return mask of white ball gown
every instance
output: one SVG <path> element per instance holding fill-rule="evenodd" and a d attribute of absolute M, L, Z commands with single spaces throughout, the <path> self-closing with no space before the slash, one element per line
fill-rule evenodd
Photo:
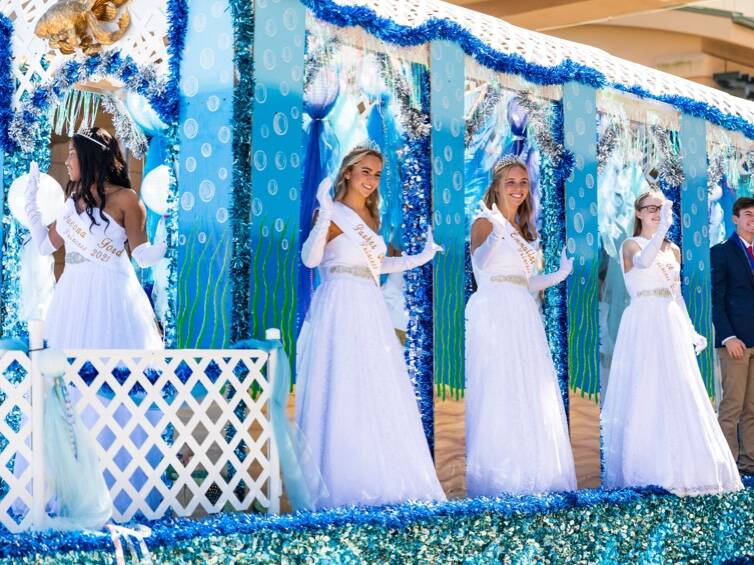
<path fill-rule="evenodd" d="M 153 350 L 164 349 L 148 297 L 139 282 L 124 246 L 127 237 L 125 229 L 106 214 L 101 215 L 98 208 L 93 213 L 99 225 L 92 225 L 86 212 L 78 213 L 74 201 L 68 198 L 56 222 L 56 229 L 66 243 L 65 269 L 55 288 L 45 321 L 44 336 L 49 347 L 65 349 L 140 349 Z M 109 225 L 104 221 L 109 218 Z"/>
<path fill-rule="evenodd" d="M 369 269 L 367 258 L 357 244 L 344 233 L 327 243 L 319 269 L 323 283 L 315 291 L 297 343 L 296 422 L 327 492 L 315 492 L 314 509 L 352 504 L 376 505 L 413 500 L 445 500 L 424 434 L 414 390 L 405 365 L 403 348 L 397 339 L 385 300 Z M 387 249 L 379 235 L 366 228 L 376 245 L 374 255 L 382 257 Z M 334 222 L 338 224 L 338 214 L 356 214 L 337 203 Z"/>
<path fill-rule="evenodd" d="M 529 276 L 521 252 L 507 237 L 496 246 L 484 269 L 480 268 L 476 253 L 471 257 L 478 289 L 469 299 L 466 309 L 466 392 L 465 399 L 467 492 L 469 496 L 496 496 L 502 493 L 526 494 L 574 490 L 576 486 L 575 470 L 564 407 L 539 308 L 528 288 Z M 521 237 L 520 244 L 528 247 L 530 255 L 534 250 Z"/>
<path fill-rule="evenodd" d="M 692 343 L 692 329 L 685 307 L 672 297 L 680 290 L 680 266 L 672 250 L 659 251 L 653 264 L 648 268 L 634 267 L 623 275 L 631 300 L 622 317 L 614 351 L 610 376 L 602 411 L 602 423 L 604 458 L 604 484 L 609 488 L 656 485 L 679 495 L 694 495 L 734 491 L 743 487 L 728 445 L 720 429 L 702 379 Z M 644 248 L 649 241 L 641 237 L 629 238 Z"/>
<path fill-rule="evenodd" d="M 140 284 L 124 247 L 127 238 L 125 229 L 111 217 L 95 208 L 93 214 L 99 225 L 93 225 L 86 211 L 78 213 L 74 200 L 68 198 L 56 221 L 56 230 L 65 242 L 65 269 L 55 287 L 44 325 L 44 337 L 49 348 L 58 349 L 124 349 L 163 350 L 163 344 L 148 297 Z M 55 447 L 47 446 L 49 459 L 55 459 L 59 471 L 70 474 L 71 465 L 66 445 L 55 442 Z M 81 476 L 92 485 L 100 481 L 99 489 L 105 488 L 99 470 L 93 467 Z M 138 426 L 129 436 L 135 445 L 141 445 L 148 435 Z M 129 462 L 132 456 L 120 451 L 113 461 L 123 469 Z M 128 412 L 116 411 L 115 420 L 124 428 L 130 419 Z M 162 416 L 160 409 L 149 409 L 145 415 L 154 425 Z M 75 491 L 77 481 L 68 476 L 56 479 Z M 77 426 L 79 443 L 88 443 L 92 441 L 87 434 L 82 434 L 83 427 Z M 135 476 L 130 480 L 136 489 L 140 489 L 146 479 Z M 95 416 L 84 417 L 84 426 L 89 429 L 95 424 Z M 81 393 L 69 386 L 72 402 L 76 403 Z M 99 400 L 106 406 L 112 401 L 108 396 L 99 395 Z M 100 501 L 110 499 L 106 491 L 98 496 Z M 156 465 L 157 461 L 152 457 L 150 463 Z"/>

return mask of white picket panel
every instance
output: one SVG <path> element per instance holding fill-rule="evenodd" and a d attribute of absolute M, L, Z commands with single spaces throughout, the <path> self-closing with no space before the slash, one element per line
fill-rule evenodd
<path fill-rule="evenodd" d="M 122 522 L 141 515 L 152 520 L 166 515 L 187 516 L 264 508 L 278 513 L 282 488 L 278 457 L 268 414 L 272 383 L 264 376 L 274 365 L 276 355 L 256 350 L 169 350 L 165 351 L 89 350 L 64 352 L 69 361 L 65 377 L 70 386 L 74 409 L 97 441 L 103 472 L 115 506 L 114 519 Z M 20 477 L 14 476 L 14 465 L 8 462 L 15 456 L 32 462 L 30 385 L 28 377 L 16 385 L 4 378 L 0 383 L 4 397 L 0 407 L 0 434 L 8 439 L 7 445 L 0 444 L 0 477 L 8 486 L 0 494 L 0 524 L 15 532 L 31 527 L 31 513 L 22 511 L 44 503 L 30 493 L 31 473 L 27 467 Z M 30 373 L 29 359 L 21 352 L 5 352 L 0 359 L 0 371 L 15 362 Z M 4 420 L 16 405 L 26 421 L 17 433 Z"/>

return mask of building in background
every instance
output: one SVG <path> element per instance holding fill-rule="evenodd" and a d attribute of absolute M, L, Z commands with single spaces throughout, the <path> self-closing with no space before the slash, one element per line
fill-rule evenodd
<path fill-rule="evenodd" d="M 451 0 L 455 4 L 498 17 L 514 25 L 600 48 L 616 56 L 746 98 L 754 99 L 754 0 L 711 0 L 692 2 L 672 0 Z"/>

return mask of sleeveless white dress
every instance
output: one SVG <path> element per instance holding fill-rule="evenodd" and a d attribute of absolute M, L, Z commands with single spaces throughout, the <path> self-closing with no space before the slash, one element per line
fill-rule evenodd
<path fill-rule="evenodd" d="M 743 487 L 728 445 L 721 431 L 701 377 L 691 339 L 688 315 L 670 292 L 680 290 L 680 267 L 671 249 L 659 253 L 653 265 L 644 269 L 635 267 L 623 274 L 631 301 L 620 322 L 602 413 L 602 425 L 604 457 L 604 484 L 609 488 L 656 485 L 679 495 L 694 495 L 735 491 Z M 644 237 L 629 238 L 643 247 L 649 242 Z"/>
<path fill-rule="evenodd" d="M 502 493 L 529 494 L 576 489 L 575 470 L 564 407 L 539 308 L 528 289 L 528 276 L 519 252 L 507 238 L 500 243 L 485 270 L 480 270 L 473 255 L 472 262 L 478 289 L 469 299 L 466 309 L 466 392 L 465 399 L 467 492 L 469 496 L 496 496 Z"/>
<path fill-rule="evenodd" d="M 57 230 L 66 243 L 65 269 L 55 288 L 45 321 L 44 336 L 49 347 L 65 349 L 141 349 L 152 350 L 163 349 L 163 343 L 156 324 L 153 310 L 146 294 L 140 284 L 126 251 L 108 253 L 106 263 L 91 255 L 96 251 L 80 254 L 73 238 L 81 238 L 103 243 L 112 250 L 123 250 L 127 231 L 112 218 L 96 209 L 92 212 L 99 225 L 92 225 L 86 212 L 78 213 L 74 201 L 68 198 L 56 222 Z M 109 218 L 109 225 L 104 221 Z"/>
<path fill-rule="evenodd" d="M 323 282 L 315 292 L 297 343 L 296 422 L 327 491 L 316 493 L 315 508 L 332 507 L 351 504 L 376 505 L 413 500 L 445 500 L 424 434 L 414 390 L 406 369 L 403 350 L 394 331 L 390 315 L 381 291 L 370 274 L 366 257 L 356 243 L 342 233 L 327 244 L 319 270 Z M 385 242 L 378 234 L 371 233 L 379 248 L 375 252 L 385 254 Z"/>

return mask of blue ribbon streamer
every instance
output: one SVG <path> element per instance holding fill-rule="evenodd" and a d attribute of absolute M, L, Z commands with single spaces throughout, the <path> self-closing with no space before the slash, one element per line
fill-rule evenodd
<path fill-rule="evenodd" d="M 248 339 L 232 344 L 231 349 L 256 349 L 271 353 L 276 351 L 278 358 L 272 378 L 273 383 L 270 401 L 270 418 L 274 437 L 278 450 L 282 473 L 289 502 L 294 510 L 311 510 L 318 499 L 325 491 L 324 482 L 308 450 L 305 442 L 299 430 L 294 430 L 287 417 L 287 408 L 291 382 L 290 363 L 280 340 L 266 340 Z"/>

